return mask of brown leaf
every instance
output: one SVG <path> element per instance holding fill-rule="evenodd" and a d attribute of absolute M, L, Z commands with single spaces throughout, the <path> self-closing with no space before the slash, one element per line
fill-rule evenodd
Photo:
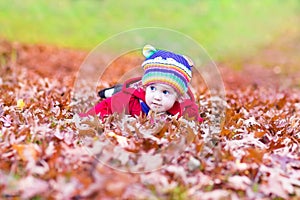
<path fill-rule="evenodd" d="M 243 162 L 247 161 L 249 162 L 253 162 L 253 161 L 257 163 L 263 163 L 263 157 L 266 152 L 267 151 L 256 148 L 248 148 L 247 150 L 246 148 L 248 155 L 244 156 L 242 160 L 243 160 Z"/>

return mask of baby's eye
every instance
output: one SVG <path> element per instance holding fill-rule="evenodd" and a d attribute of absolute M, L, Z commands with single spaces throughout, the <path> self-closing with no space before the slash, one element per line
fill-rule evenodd
<path fill-rule="evenodd" d="M 170 92 L 167 90 L 165 90 L 164 89 L 163 94 L 168 95 Z"/>
<path fill-rule="evenodd" d="M 153 91 L 157 90 L 156 89 L 155 86 L 150 86 L 150 90 Z"/>

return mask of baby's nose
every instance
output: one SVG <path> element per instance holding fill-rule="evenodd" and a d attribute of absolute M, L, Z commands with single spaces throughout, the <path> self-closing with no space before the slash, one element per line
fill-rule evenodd
<path fill-rule="evenodd" d="M 154 95 L 154 98 L 157 100 L 161 100 L 161 94 L 158 92 L 157 91 Z"/>

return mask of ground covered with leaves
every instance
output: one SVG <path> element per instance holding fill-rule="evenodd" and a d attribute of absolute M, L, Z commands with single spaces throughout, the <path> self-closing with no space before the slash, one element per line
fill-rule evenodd
<path fill-rule="evenodd" d="M 243 68 L 239 71 L 232 70 L 229 66 L 237 63 L 220 63 L 220 68 L 226 89 L 226 98 L 222 99 L 203 90 L 195 92 L 201 115 L 204 119 L 204 123 L 198 124 L 182 119 L 160 116 L 163 121 L 151 115 L 147 118 L 114 115 L 102 122 L 93 118 L 80 119 L 73 109 L 72 88 L 77 70 L 87 53 L 39 45 L 25 45 L 1 41 L 0 46 L 1 72 L 0 85 L 0 185 L 1 198 L 44 199 L 223 199 L 298 199 L 300 195 L 300 93 L 297 71 L 288 71 L 284 68 L 293 66 L 293 70 L 300 65 L 299 58 L 285 49 L 299 50 L 300 42 L 295 43 L 296 38 L 291 42 L 281 41 L 261 52 L 260 56 L 242 62 Z M 224 108 L 224 116 L 220 116 L 219 110 Z"/>

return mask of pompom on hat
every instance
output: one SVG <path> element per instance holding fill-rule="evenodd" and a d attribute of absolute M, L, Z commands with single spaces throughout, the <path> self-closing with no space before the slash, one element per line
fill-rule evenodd
<path fill-rule="evenodd" d="M 192 69 L 193 63 L 191 59 L 183 55 L 175 54 L 175 53 L 163 50 L 156 50 L 152 45 L 146 45 L 143 49 L 143 54 L 146 58 L 142 65 L 144 70 L 144 74 L 142 78 L 142 84 L 146 86 L 155 83 L 161 83 L 166 84 L 174 88 L 176 92 L 180 95 L 182 95 L 187 92 L 188 88 L 188 84 L 192 77 Z"/>

